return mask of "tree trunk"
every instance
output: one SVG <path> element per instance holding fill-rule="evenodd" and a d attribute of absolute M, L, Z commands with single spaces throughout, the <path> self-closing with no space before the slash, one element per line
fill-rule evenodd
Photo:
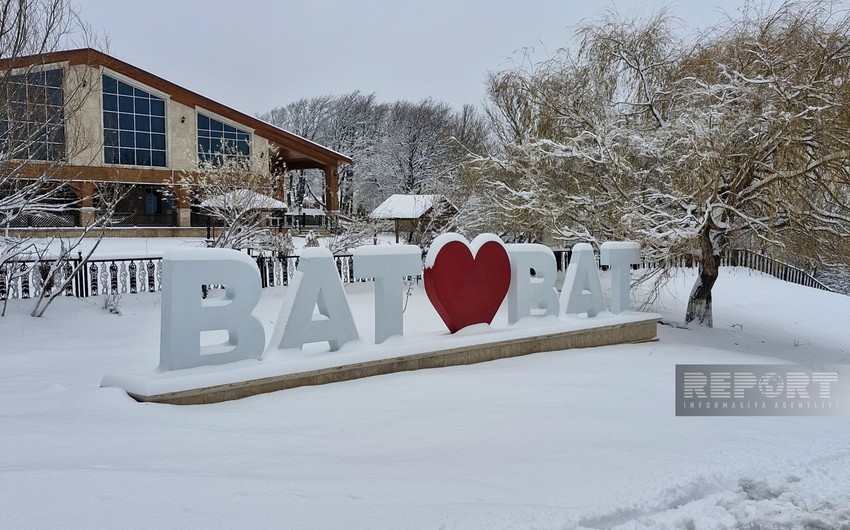
<path fill-rule="evenodd" d="M 715 254 L 709 235 L 709 231 L 705 230 L 701 238 L 701 257 L 699 269 L 699 275 L 693 287 L 689 297 L 685 320 L 688 324 L 692 322 L 709 327 L 713 327 L 712 308 L 712 289 L 717 279 L 720 260 L 720 256 Z"/>

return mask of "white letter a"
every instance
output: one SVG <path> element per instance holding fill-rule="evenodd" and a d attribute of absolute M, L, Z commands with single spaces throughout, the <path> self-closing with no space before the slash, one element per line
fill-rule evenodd
<path fill-rule="evenodd" d="M 346 342 L 358 339 L 358 335 L 342 284 L 331 253 L 328 249 L 314 248 L 304 250 L 300 258 L 298 268 L 286 293 L 269 347 L 288 348 L 300 348 L 307 343 L 328 341 L 331 351 L 336 351 Z M 313 310 L 317 306 L 320 314 L 314 319 Z"/>

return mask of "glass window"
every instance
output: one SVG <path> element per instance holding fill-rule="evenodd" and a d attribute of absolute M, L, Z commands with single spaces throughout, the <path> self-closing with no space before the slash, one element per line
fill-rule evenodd
<path fill-rule="evenodd" d="M 151 131 L 158 133 L 165 133 L 165 118 L 151 117 Z"/>
<path fill-rule="evenodd" d="M 165 152 L 161 150 L 152 150 L 151 152 L 152 160 L 152 164 L 150 165 L 157 166 L 165 166 Z"/>
<path fill-rule="evenodd" d="M 135 150 L 130 148 L 121 148 L 120 151 L 120 164 L 127 165 L 135 165 Z"/>
<path fill-rule="evenodd" d="M 104 162 L 109 164 L 138 165 L 160 167 L 166 167 L 165 114 L 165 101 L 159 97 L 103 73 L 103 90 Z M 152 135 L 150 131 L 157 133 Z"/>
<path fill-rule="evenodd" d="M 118 99 L 116 95 L 108 94 L 104 94 L 103 99 L 103 107 L 104 111 L 118 111 Z"/>
<path fill-rule="evenodd" d="M 47 71 L 35 71 L 24 74 L 8 76 L 0 91 L 0 146 L 9 158 L 17 159 L 50 160 L 59 160 L 65 158 L 65 124 L 63 82 L 64 72 L 61 68 Z"/>
<path fill-rule="evenodd" d="M 133 130 L 135 127 L 134 115 L 129 113 L 119 113 L 119 123 L 120 129 L 129 130 Z"/>
<path fill-rule="evenodd" d="M 144 114 L 146 115 L 150 113 L 150 100 L 146 98 L 140 98 L 136 97 L 135 100 L 135 112 L 140 114 Z"/>
<path fill-rule="evenodd" d="M 135 143 L 136 147 L 145 149 L 149 149 L 151 146 L 151 141 L 150 134 L 146 133 L 136 133 L 135 138 Z"/>
<path fill-rule="evenodd" d="M 114 129 L 118 129 L 118 114 L 115 112 L 104 112 L 104 122 L 105 134 L 109 131 Z"/>
<path fill-rule="evenodd" d="M 45 85 L 49 87 L 61 87 L 63 80 L 63 71 L 59 69 L 44 71 L 45 79 Z"/>
<path fill-rule="evenodd" d="M 119 136 L 119 141 L 120 147 L 135 147 L 135 134 L 131 131 L 125 131 L 121 130 Z"/>
<path fill-rule="evenodd" d="M 142 131 L 146 132 L 150 131 L 151 122 L 151 118 L 146 115 L 136 115 L 135 124 L 137 131 Z"/>
<path fill-rule="evenodd" d="M 119 111 L 129 113 L 133 113 L 134 109 L 133 98 L 128 96 L 118 96 L 119 104 Z"/>
<path fill-rule="evenodd" d="M 57 144 L 49 143 L 47 146 L 47 160 L 55 160 L 64 159 L 64 150 L 62 146 Z"/>
<path fill-rule="evenodd" d="M 164 154 L 165 146 L 165 134 L 151 134 L 151 140 L 152 146 L 151 144 L 152 149 L 157 150 L 161 150 Z"/>
<path fill-rule="evenodd" d="M 102 89 L 104 94 L 117 94 L 117 80 L 113 78 L 107 76 L 103 76 L 102 81 Z"/>
<path fill-rule="evenodd" d="M 151 166 L 151 156 L 149 150 L 136 149 L 136 165 L 142 165 Z"/>
<path fill-rule="evenodd" d="M 104 150 L 105 163 L 114 164 L 119 163 L 118 153 L 118 149 L 110 147 L 105 147 Z"/>
<path fill-rule="evenodd" d="M 62 89 L 57 87 L 48 87 L 47 94 L 48 104 L 54 106 L 61 106 L 63 103 L 63 96 Z"/>
<path fill-rule="evenodd" d="M 197 118 L 198 154 L 199 161 L 220 165 L 225 159 L 235 160 L 245 167 L 249 167 L 250 157 L 250 136 L 248 132 L 198 112 Z"/>

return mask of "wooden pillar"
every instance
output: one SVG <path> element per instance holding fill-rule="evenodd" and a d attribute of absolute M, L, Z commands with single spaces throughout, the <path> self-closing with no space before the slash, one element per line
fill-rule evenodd
<path fill-rule="evenodd" d="M 324 166 L 325 182 L 325 203 L 328 213 L 337 213 L 339 210 L 338 195 L 338 166 L 335 164 Z"/>
<path fill-rule="evenodd" d="M 174 186 L 173 191 L 175 198 L 177 213 L 177 227 L 191 227 L 191 214 L 189 194 L 186 188 L 182 186 Z"/>
<path fill-rule="evenodd" d="M 77 197 L 79 206 L 79 226 L 88 226 L 94 221 L 95 215 L 95 211 L 93 202 L 93 198 L 95 190 L 95 185 L 91 182 L 73 182 L 72 185 Z"/>

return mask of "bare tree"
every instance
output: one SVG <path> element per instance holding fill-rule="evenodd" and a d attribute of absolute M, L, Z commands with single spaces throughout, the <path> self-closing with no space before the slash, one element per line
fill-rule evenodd
<path fill-rule="evenodd" d="M 68 69 L 44 63 L 50 60 L 48 53 L 77 42 L 82 42 L 89 46 L 96 45 L 97 39 L 80 19 L 72 4 L 63 0 L 0 0 L 0 126 L 0 223 L 7 237 L 9 228 L 16 220 L 28 215 L 64 212 L 74 206 L 66 199 L 68 174 L 62 181 L 54 178 L 68 166 L 68 161 L 91 147 L 93 139 L 81 126 L 69 129 L 66 125 L 74 121 L 93 84 L 87 68 Z"/>
<path fill-rule="evenodd" d="M 377 103 L 374 94 L 353 93 L 300 100 L 284 107 L 275 109 L 260 117 L 279 126 L 351 156 L 354 162 L 340 170 L 341 210 L 352 216 L 364 216 L 388 196 L 395 193 L 431 193 L 444 191 L 453 185 L 452 178 L 469 152 L 481 152 L 487 139 L 487 125 L 484 117 L 471 106 L 466 106 L 457 113 L 447 104 L 428 99 L 415 103 L 401 101 L 391 104 Z M 300 204 L 313 188 L 320 189 L 322 180 L 319 172 L 312 174 L 308 171 L 304 174 L 292 172 L 288 190 L 295 192 L 295 203 Z"/>
<path fill-rule="evenodd" d="M 36 277 L 40 283 L 40 291 L 31 314 L 34 317 L 42 317 L 54 300 L 63 295 L 79 272 L 84 268 L 98 247 L 104 235 L 104 231 L 114 216 L 116 204 L 129 192 L 117 185 L 99 184 L 96 190 L 96 198 L 101 210 L 93 222 L 83 227 L 78 235 L 70 238 L 52 237 L 44 247 L 35 247 L 39 265 L 39 270 Z M 94 242 L 84 255 L 78 250 L 86 237 L 93 238 Z M 60 244 L 58 250 L 50 250 L 56 243 Z M 74 252 L 78 252 L 78 258 L 74 259 Z"/>
<path fill-rule="evenodd" d="M 80 202 L 95 200 L 94 196 L 81 197 L 67 182 L 81 179 L 76 169 L 93 162 L 85 158 L 96 155 L 92 132 L 82 125 L 79 117 L 81 108 L 95 84 L 90 69 L 82 65 L 75 67 L 57 66 L 49 53 L 71 46 L 98 47 L 99 39 L 80 18 L 74 6 L 65 0 L 0 0 L 0 223 L 3 233 L 0 243 L 0 269 L 12 274 L 18 268 L 10 265 L 23 258 L 40 257 L 40 277 L 47 288 L 42 290 L 32 314 L 40 317 L 70 280 L 64 277 L 72 250 L 78 247 L 84 237 L 99 234 L 115 203 L 99 193 L 101 211 L 86 223 L 77 236 L 63 239 L 59 254 L 46 259 L 48 245 L 37 244 L 32 240 L 11 235 L 10 228 L 17 225 L 28 226 L 35 221 L 51 225 L 62 224 L 72 226 Z"/>
<path fill-rule="evenodd" d="M 369 192 L 362 185 L 363 176 L 371 174 L 376 149 L 383 137 L 388 106 L 376 103 L 375 94 L 364 94 L 356 91 L 351 93 L 335 96 L 329 95 L 299 100 L 261 115 L 261 119 L 352 157 L 353 163 L 341 168 L 339 187 L 341 211 L 350 215 L 358 213 L 358 195 L 367 200 Z M 324 175 L 320 170 L 289 171 L 288 191 L 290 204 L 301 205 L 309 197 L 320 203 L 323 196 Z"/>
<path fill-rule="evenodd" d="M 224 145 L 221 152 L 199 160 L 197 171 L 183 173 L 172 183 L 174 187 L 189 195 L 191 199 L 220 228 L 212 243 L 213 247 L 273 249 L 279 245 L 276 239 L 280 236 L 269 222 L 269 214 L 276 211 L 282 212 L 286 205 L 273 197 L 277 188 L 276 176 L 252 170 L 248 159 L 237 152 L 233 146 Z"/>

